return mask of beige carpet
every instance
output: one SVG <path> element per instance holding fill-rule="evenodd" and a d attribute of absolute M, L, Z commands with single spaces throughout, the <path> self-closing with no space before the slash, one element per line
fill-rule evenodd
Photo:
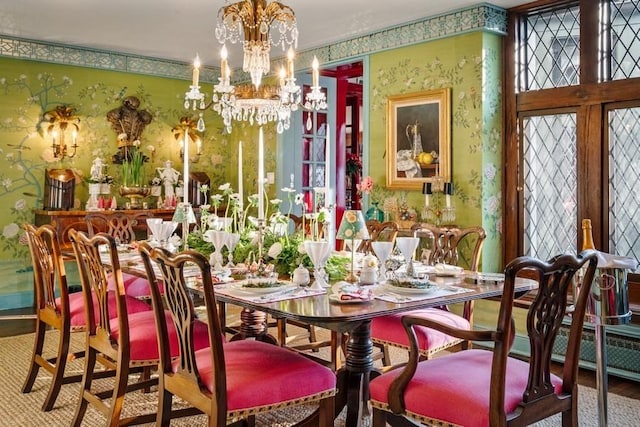
<path fill-rule="evenodd" d="M 33 333 L 6 338 L 0 338 L 0 374 L 3 384 L 0 390 L 0 426 L 14 427 L 69 426 L 79 393 L 79 384 L 71 384 L 63 386 L 55 408 L 47 414 L 39 409 L 47 393 L 50 376 L 43 372 L 35 383 L 34 390 L 28 394 L 22 394 L 20 390 L 27 371 L 33 337 Z M 620 396 L 609 394 L 609 425 L 613 427 L 635 426 L 639 425 L 640 401 Z M 597 397 L 594 389 L 580 387 L 580 427 L 597 426 Z M 157 393 L 134 393 L 125 398 L 125 413 L 151 412 L 155 410 Z M 268 417 L 263 416 L 258 421 L 259 426 L 288 426 L 293 421 L 301 419 L 304 415 L 301 409 L 280 412 Z M 93 409 L 89 409 L 82 426 L 101 426 L 104 422 L 102 416 Z M 184 420 L 175 420 L 171 425 L 180 426 L 193 426 L 206 424 L 203 417 L 192 417 Z M 553 417 L 535 426 L 543 427 L 560 425 L 559 417 Z M 81 371 L 81 364 L 77 361 L 73 361 L 67 369 L 74 371 Z M 74 342 L 77 346 L 81 345 L 82 336 L 76 334 Z M 336 420 L 336 426 L 344 426 L 344 420 L 342 416 Z M 402 357 L 397 352 L 396 357 Z"/>

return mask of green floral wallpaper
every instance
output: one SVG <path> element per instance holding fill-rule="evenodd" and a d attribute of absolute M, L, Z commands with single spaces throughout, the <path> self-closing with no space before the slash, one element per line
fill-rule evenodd
<path fill-rule="evenodd" d="M 149 180 L 154 176 L 156 168 L 161 167 L 166 160 L 171 160 L 175 169 L 182 171 L 183 164 L 179 154 L 179 145 L 171 130 L 184 115 L 194 112 L 184 110 L 183 98 L 189 82 L 181 80 L 14 59 L 0 58 L 0 205 L 5 206 L 0 212 L 0 268 L 5 279 L 0 286 L 0 309 L 12 306 L 8 295 L 18 294 L 31 288 L 30 261 L 21 225 L 34 219 L 33 209 L 42 208 L 44 171 L 53 168 L 72 168 L 76 174 L 75 207 L 84 209 L 88 196 L 88 186 L 81 178 L 89 175 L 92 160 L 99 156 L 108 162 L 106 173 L 119 180 L 121 167 L 110 163 L 111 156 L 117 152 L 117 135 L 106 118 L 107 112 L 122 105 L 122 99 L 127 96 L 136 96 L 141 100 L 139 109 L 148 111 L 154 118 L 141 134 L 141 148 L 150 159 L 145 168 Z M 218 115 L 209 110 L 205 115 L 206 129 L 203 135 L 203 152 L 201 156 L 192 155 L 191 171 L 205 171 L 211 179 L 213 193 L 221 185 L 227 182 L 237 189 L 238 171 L 237 167 L 238 140 L 244 140 L 244 181 L 245 195 L 257 192 L 255 174 L 249 172 L 257 169 L 257 129 L 235 125 L 231 135 L 223 134 L 223 127 Z M 37 130 L 43 113 L 61 104 L 74 106 L 80 119 L 77 154 L 73 158 L 60 161 L 53 158 L 50 138 L 43 138 Z M 265 132 L 267 170 L 275 170 L 275 132 Z M 210 92 L 210 85 L 205 85 L 202 90 Z"/>
<path fill-rule="evenodd" d="M 501 152 L 501 125 L 500 36 L 480 32 L 476 32 L 459 36 L 428 42 L 371 55 L 370 60 L 370 104 L 369 123 L 370 129 L 369 170 L 376 187 L 385 186 L 386 144 L 386 109 L 388 96 L 451 87 L 451 104 L 452 176 L 455 192 L 451 203 L 456 209 L 456 222 L 459 226 L 482 225 L 488 233 L 484 249 L 482 271 L 498 271 L 501 266 Z M 406 191 L 406 202 L 420 215 L 424 200 L 420 191 Z"/>

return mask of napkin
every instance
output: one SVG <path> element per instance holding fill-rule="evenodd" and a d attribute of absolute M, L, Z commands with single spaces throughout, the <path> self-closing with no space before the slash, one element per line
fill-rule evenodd
<path fill-rule="evenodd" d="M 600 251 L 596 251 L 597 256 L 598 260 L 597 267 L 600 268 L 611 268 L 628 269 L 632 271 L 636 270 L 638 266 L 638 262 L 635 258 L 617 255 L 606 253 Z"/>
<path fill-rule="evenodd" d="M 339 300 L 343 301 L 354 300 L 369 300 L 373 299 L 373 293 L 370 288 L 366 288 L 344 281 L 340 281 L 332 286 L 332 290 Z"/>
<path fill-rule="evenodd" d="M 434 266 L 434 271 L 435 269 L 436 274 L 449 274 L 453 275 L 462 273 L 463 272 L 463 268 L 457 266 L 439 263 Z"/>

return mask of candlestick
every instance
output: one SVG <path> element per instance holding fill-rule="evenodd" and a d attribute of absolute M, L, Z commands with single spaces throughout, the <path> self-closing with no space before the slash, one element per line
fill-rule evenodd
<path fill-rule="evenodd" d="M 319 63 L 316 56 L 314 56 L 314 58 L 312 62 L 312 87 L 318 87 L 319 85 L 319 70 L 318 72 Z"/>
<path fill-rule="evenodd" d="M 331 166 L 330 168 L 331 154 L 331 148 L 330 127 L 327 122 L 326 128 L 325 151 L 325 188 L 330 188 L 330 174 Z"/>
<path fill-rule="evenodd" d="M 259 144 L 258 167 L 258 220 L 264 220 L 264 155 L 264 151 L 263 130 L 260 126 L 259 133 Z"/>
<path fill-rule="evenodd" d="M 199 69 L 201 64 L 200 61 L 199 56 L 197 55 L 194 61 L 193 77 L 192 81 L 192 85 L 194 86 L 198 86 L 199 84 Z"/>
<path fill-rule="evenodd" d="M 239 141 L 238 148 L 238 184 L 239 204 L 242 209 L 244 199 L 243 194 L 243 160 L 242 145 L 242 141 Z"/>
<path fill-rule="evenodd" d="M 430 196 L 429 194 L 425 194 L 425 207 L 429 207 L 430 203 Z"/>

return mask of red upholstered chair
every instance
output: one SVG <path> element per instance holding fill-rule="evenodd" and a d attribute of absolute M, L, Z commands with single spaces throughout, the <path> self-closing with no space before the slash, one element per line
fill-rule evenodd
<path fill-rule="evenodd" d="M 452 265 L 464 265 L 468 270 L 477 271 L 486 234 L 481 227 L 458 228 L 440 227 L 424 223 L 417 223 L 412 228 L 415 237 L 425 238 L 429 243 L 428 258 L 427 262 L 431 265 L 438 263 L 444 263 Z M 409 341 L 402 326 L 401 319 L 403 315 L 408 314 L 421 317 L 429 318 L 456 328 L 467 329 L 471 328 L 473 310 L 473 302 L 469 301 L 463 305 L 462 316 L 449 311 L 447 307 L 422 309 L 372 319 L 371 331 L 373 344 L 377 347 L 381 347 L 383 356 L 383 365 L 390 366 L 391 362 L 388 349 L 389 345 L 409 349 Z M 416 332 L 418 339 L 420 353 L 425 359 L 440 351 L 460 344 L 467 349 L 468 342 L 428 328 L 417 327 Z M 460 253 L 464 251 L 466 255 L 466 263 L 461 262 L 463 257 Z"/>
<path fill-rule="evenodd" d="M 577 378 L 579 352 L 586 305 L 589 292 L 580 292 L 570 318 L 571 323 L 562 377 L 550 373 L 551 354 L 557 334 L 565 315 L 569 290 L 572 286 L 573 275 L 586 264 L 585 283 L 591 283 L 598 262 L 594 251 L 586 251 L 577 256 L 564 254 L 546 263 L 530 257 L 521 257 L 514 260 L 506 267 L 504 288 L 495 330 L 470 331 L 457 329 L 428 319 L 405 315 L 402 321 L 411 342 L 408 365 L 392 370 L 372 380 L 370 384 L 370 394 L 373 407 L 373 427 L 386 426 L 387 418 L 393 418 L 394 414 L 434 425 L 458 425 L 469 427 L 525 426 L 561 412 L 564 426 L 577 426 L 578 397 Z M 508 356 L 516 332 L 513 318 L 514 280 L 523 273 L 538 281 L 538 290 L 528 311 L 526 323 L 531 352 L 528 362 Z M 461 339 L 487 342 L 494 347 L 489 350 L 477 349 L 465 350 L 429 360 L 419 361 L 417 341 L 415 331 L 417 325 L 436 329 Z"/>
<path fill-rule="evenodd" d="M 324 426 L 333 426 L 336 377 L 331 370 L 289 349 L 255 340 L 241 340 L 224 343 L 222 339 L 223 333 L 217 309 L 209 261 L 201 254 L 194 251 L 187 251 L 173 255 L 160 248 L 151 249 L 149 245 L 142 243 L 139 248 L 150 280 L 156 278 L 152 262 L 159 267 L 165 286 L 164 299 L 157 291 L 152 293 L 153 306 L 159 320 L 157 324 L 160 350 L 160 405 L 156 425 L 168 426 L 171 415 L 172 396 L 177 396 L 208 416 L 208 426 L 224 426 L 232 422 L 248 419 L 249 425 L 254 425 L 256 414 L 305 403 L 319 403 L 319 419 L 315 425 Z M 185 281 L 184 268 L 188 264 L 197 266 L 201 272 L 204 302 L 208 319 L 210 347 L 198 350 L 193 341 L 194 307 Z M 179 332 L 179 360 L 171 360 L 167 344 L 167 325 L 162 320 L 163 304 L 172 314 L 173 324 Z"/>
<path fill-rule="evenodd" d="M 145 211 L 136 213 L 114 212 L 91 212 L 87 214 L 85 218 L 87 225 L 88 235 L 92 236 L 100 232 L 104 232 L 109 235 L 115 238 L 117 243 L 127 244 L 136 241 L 138 235 L 144 235 L 148 234 L 146 219 L 153 216 L 149 213 Z M 137 298 L 144 299 L 150 298 L 149 282 L 146 278 L 142 278 L 131 274 L 123 273 L 123 277 L 126 294 Z"/>
<path fill-rule="evenodd" d="M 52 374 L 52 380 L 42 409 L 49 412 L 53 407 L 62 384 L 81 381 L 81 375 L 64 376 L 67 360 L 84 356 L 82 351 L 70 353 L 71 332 L 84 332 L 86 323 L 84 299 L 82 293 L 69 293 L 63 256 L 61 252 L 56 231 L 50 224 L 37 228 L 31 224 L 24 224 L 30 251 L 34 273 L 34 285 L 36 304 L 36 328 L 34 346 L 29 371 L 22 389 L 23 394 L 31 391 L 41 367 Z M 56 357 L 46 357 L 43 352 L 46 331 L 51 328 L 59 331 Z M 150 311 L 151 307 L 142 301 L 132 300 L 128 306 L 129 312 Z M 107 299 L 115 314 L 115 300 L 111 292 Z M 98 300 L 94 297 L 94 306 Z"/>
<path fill-rule="evenodd" d="M 87 319 L 85 361 L 80 398 L 72 425 L 80 427 L 88 405 L 91 404 L 107 418 L 107 425 L 135 424 L 154 421 L 156 413 L 136 415 L 126 419 L 120 419 L 125 394 L 132 391 L 146 389 L 157 383 L 157 379 L 149 379 L 148 375 L 150 368 L 157 366 L 159 359 L 154 311 L 147 304 L 148 310 L 132 313 L 127 309 L 131 301 L 139 301 L 126 295 L 118 255 L 117 246 L 114 238 L 104 233 L 99 233 L 90 238 L 83 232 L 71 230 L 68 234 L 74 250 L 81 281 Z M 115 375 L 113 389 L 107 390 L 92 387 L 97 362 L 114 371 Z M 208 346 L 207 326 L 202 322 L 196 322 L 193 329 L 194 333 L 193 341 L 196 348 L 203 348 Z M 166 312 L 169 354 L 176 357 L 178 353 L 177 334 L 170 319 L 170 313 Z M 104 248 L 115 290 L 111 291 L 110 281 L 101 257 Z M 143 380 L 128 385 L 129 375 L 138 371 L 144 371 Z M 109 295 L 113 295 L 115 302 L 115 309 L 108 303 Z M 93 298 L 97 299 L 97 304 L 88 304 Z"/>

